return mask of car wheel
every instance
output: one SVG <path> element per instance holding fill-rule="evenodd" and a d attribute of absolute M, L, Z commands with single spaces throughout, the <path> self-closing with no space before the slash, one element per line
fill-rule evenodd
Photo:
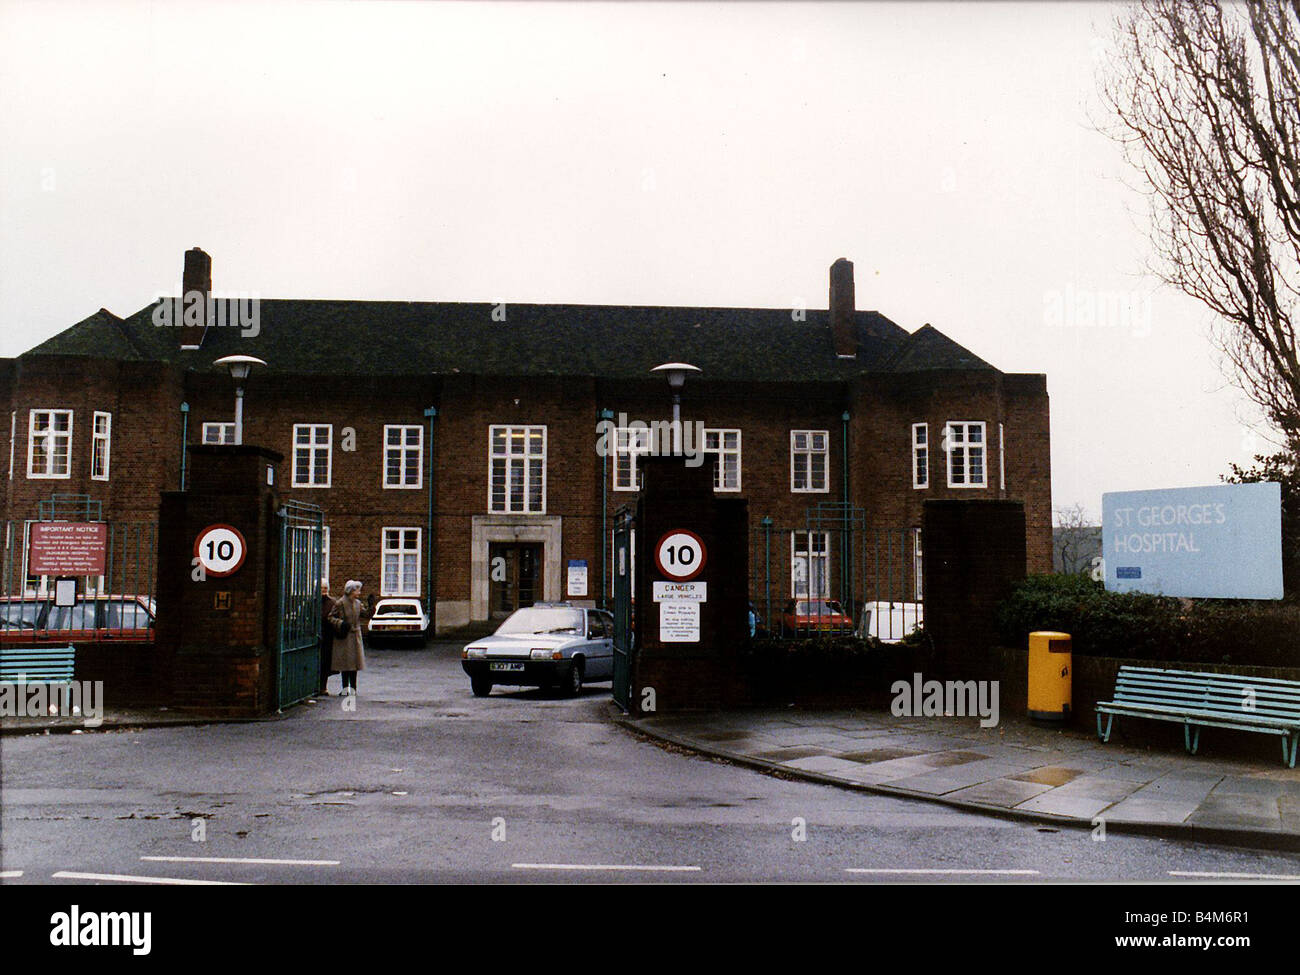
<path fill-rule="evenodd" d="M 566 696 L 575 696 L 581 693 L 583 685 L 583 666 L 581 661 L 575 660 L 569 670 L 564 682 L 563 689 Z"/>
<path fill-rule="evenodd" d="M 474 696 L 479 697 L 486 697 L 492 692 L 493 684 L 487 677 L 471 677 L 471 689 Z"/>

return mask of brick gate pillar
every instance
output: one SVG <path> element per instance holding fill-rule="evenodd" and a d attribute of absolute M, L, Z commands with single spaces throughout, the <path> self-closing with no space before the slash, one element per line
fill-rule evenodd
<path fill-rule="evenodd" d="M 648 457 L 638 460 L 644 476 L 636 523 L 635 619 L 637 651 L 634 657 L 630 697 L 634 712 L 648 714 L 646 689 L 652 690 L 655 712 L 723 708 L 739 702 L 741 690 L 737 661 L 739 651 L 748 638 L 748 587 L 749 583 L 747 502 L 742 499 L 719 498 L 714 495 L 712 464 L 690 468 L 678 457 Z M 656 565 L 655 548 L 663 537 L 678 530 L 694 533 L 703 544 L 707 560 L 690 583 L 703 588 L 704 601 L 698 605 L 698 631 L 693 636 L 690 625 L 676 624 L 677 633 L 661 630 L 663 596 L 656 600 L 655 585 L 672 579 Z"/>
<path fill-rule="evenodd" d="M 173 655 L 172 701 L 177 708 L 200 709 L 230 716 L 255 716 L 276 710 L 276 649 L 279 561 L 278 495 L 273 482 L 275 466 L 284 456 L 265 447 L 247 445 L 193 445 L 188 448 L 192 464 L 187 491 L 163 492 L 159 520 L 159 559 L 157 593 L 157 639 L 160 649 Z M 195 564 L 196 542 L 210 526 L 228 526 L 242 535 L 245 543 L 244 561 L 228 575 L 201 574 Z"/>
<path fill-rule="evenodd" d="M 1001 500 L 929 500 L 923 504 L 923 574 L 925 631 L 932 637 L 938 662 L 951 676 L 965 678 L 981 676 L 992 666 L 989 651 L 999 642 L 995 615 L 998 604 L 1009 594 L 1014 583 L 1026 577 L 1026 516 L 1022 502 Z"/>

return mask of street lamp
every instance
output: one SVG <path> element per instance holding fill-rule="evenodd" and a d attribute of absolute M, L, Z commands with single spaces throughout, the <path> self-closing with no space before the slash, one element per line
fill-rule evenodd
<path fill-rule="evenodd" d="M 654 367 L 650 372 L 663 374 L 667 377 L 672 394 L 673 407 L 672 412 L 673 449 L 675 455 L 680 455 L 682 450 L 681 441 L 680 409 L 681 391 L 688 375 L 703 373 L 700 368 L 690 364 L 678 362 L 670 362 Z"/>
<path fill-rule="evenodd" d="M 267 362 L 257 357 L 245 355 L 228 355 L 215 360 L 214 365 L 223 365 L 227 367 L 236 385 L 235 416 L 235 444 L 243 444 L 243 408 L 244 384 L 250 374 L 252 366 L 257 365 L 266 366 Z"/>

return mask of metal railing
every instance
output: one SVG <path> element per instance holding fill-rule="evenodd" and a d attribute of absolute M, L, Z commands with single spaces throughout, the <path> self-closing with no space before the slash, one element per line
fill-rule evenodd
<path fill-rule="evenodd" d="M 72 503 L 40 502 L 39 514 L 52 516 L 35 519 L 0 521 L 0 640 L 10 644 L 32 641 L 64 640 L 77 643 L 107 641 L 153 641 L 154 633 L 157 556 L 157 522 L 101 521 L 97 501 L 93 510 Z M 56 605 L 55 576 L 35 574 L 29 568 L 31 526 L 62 521 L 86 521 L 104 524 L 106 536 L 104 573 L 73 577 L 72 605 Z"/>
<path fill-rule="evenodd" d="M 757 619 L 757 635 L 797 637 L 852 634 L 875 637 L 890 643 L 899 640 L 923 623 L 922 537 L 919 527 L 884 528 L 868 525 L 864 510 L 835 503 L 811 507 L 803 523 L 780 524 L 765 516 L 751 526 L 750 601 Z"/>

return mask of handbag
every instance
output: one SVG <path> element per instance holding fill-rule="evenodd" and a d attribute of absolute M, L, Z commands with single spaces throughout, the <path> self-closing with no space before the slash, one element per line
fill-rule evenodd
<path fill-rule="evenodd" d="M 335 635 L 339 638 L 345 638 L 350 631 L 350 623 L 345 619 L 339 619 L 332 622 Z"/>

